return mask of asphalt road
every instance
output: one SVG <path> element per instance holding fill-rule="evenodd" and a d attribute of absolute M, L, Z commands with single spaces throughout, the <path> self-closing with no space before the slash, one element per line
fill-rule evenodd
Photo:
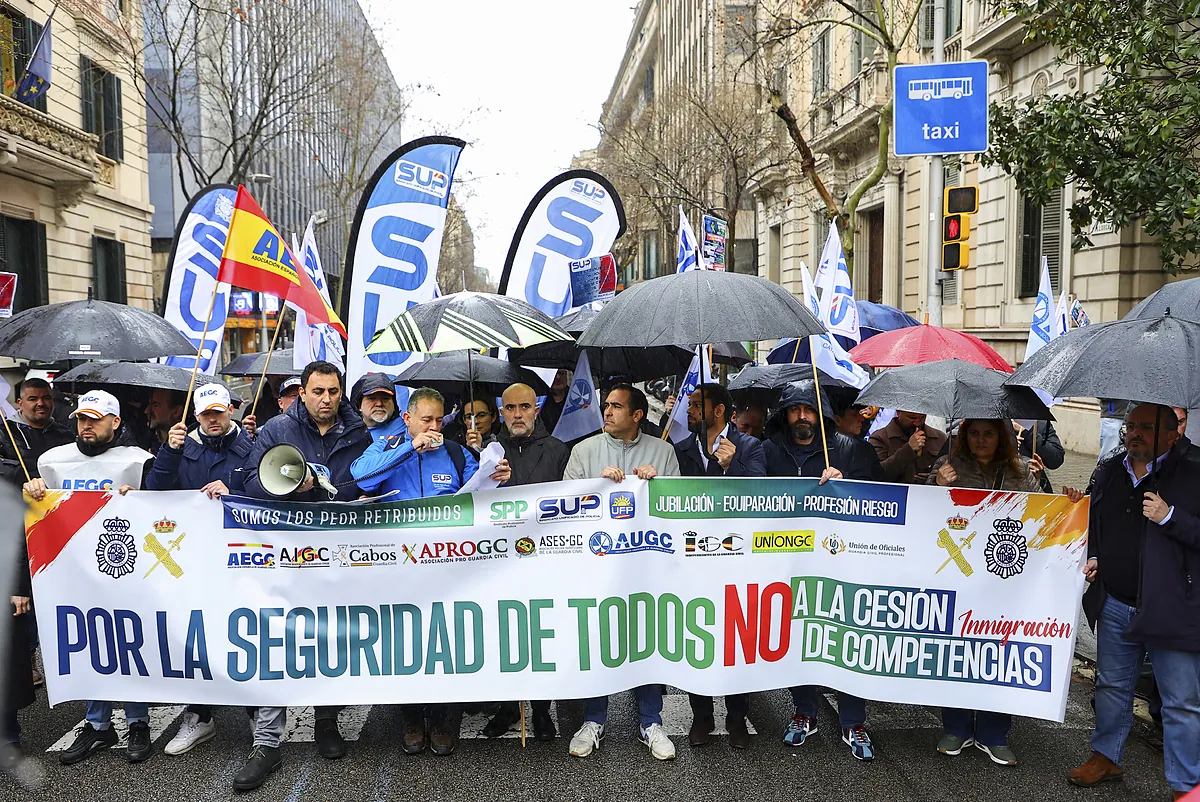
<path fill-rule="evenodd" d="M 702 750 L 690 749 L 683 734 L 691 720 L 686 697 L 674 691 L 665 704 L 665 727 L 675 732 L 679 758 L 669 763 L 656 762 L 635 738 L 631 695 L 618 695 L 611 706 L 608 734 L 600 752 L 583 761 L 567 755 L 567 740 L 582 719 L 580 702 L 561 703 L 560 736 L 553 744 L 530 743 L 523 751 L 515 737 L 493 741 L 465 738 L 453 757 L 405 756 L 398 747 L 398 713 L 394 707 L 357 708 L 342 712 L 343 733 L 355 739 L 345 760 L 330 762 L 318 757 L 302 709 L 284 746 L 284 766 L 258 791 L 235 796 L 230 784 L 252 742 L 247 717 L 239 708 L 217 709 L 218 736 L 185 755 L 169 758 L 161 750 L 176 730 L 179 708 L 154 708 L 155 754 L 144 764 L 128 765 L 122 748 L 101 752 L 75 767 L 62 767 L 50 749 L 82 719 L 83 704 L 76 701 L 48 711 L 43 700 L 21 714 L 26 751 L 43 761 L 48 785 L 32 795 L 0 776 L 0 802 L 128 800 L 199 800 L 248 799 L 327 802 L 506 799 L 537 800 L 726 800 L 876 800 L 928 802 L 1096 800 L 1170 800 L 1163 776 L 1162 756 L 1152 728 L 1138 721 L 1126 752 L 1126 781 L 1088 790 L 1075 788 L 1065 781 L 1068 770 L 1087 758 L 1091 722 L 1091 683 L 1081 676 L 1073 684 L 1064 724 L 1019 718 L 1010 739 L 1022 763 L 1013 769 L 993 765 L 976 749 L 950 759 L 934 752 L 941 726 L 936 710 L 873 702 L 867 711 L 878 755 L 872 764 L 856 762 L 838 738 L 833 695 L 826 696 L 817 737 L 799 749 L 786 746 L 779 739 L 791 712 L 787 691 L 756 694 L 749 717 L 758 732 L 749 750 L 735 753 L 721 737 Z M 467 736 L 483 722 L 479 718 L 463 722 Z"/>

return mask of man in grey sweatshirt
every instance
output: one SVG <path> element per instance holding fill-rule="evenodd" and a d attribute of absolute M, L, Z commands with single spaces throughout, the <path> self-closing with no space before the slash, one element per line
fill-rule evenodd
<path fill-rule="evenodd" d="M 629 475 L 648 480 L 658 476 L 680 477 L 680 471 L 674 448 L 670 443 L 644 434 L 640 429 L 649 409 L 645 393 L 628 384 L 619 384 L 611 388 L 603 403 L 604 431 L 574 446 L 564 473 L 565 480 L 604 478 L 620 483 Z M 639 715 L 639 737 L 656 759 L 667 760 L 676 758 L 675 746 L 662 728 L 662 685 L 642 685 L 634 689 Z M 570 755 L 585 758 L 600 747 L 607 715 L 608 700 L 606 696 L 585 700 L 585 721 L 570 742 Z"/>

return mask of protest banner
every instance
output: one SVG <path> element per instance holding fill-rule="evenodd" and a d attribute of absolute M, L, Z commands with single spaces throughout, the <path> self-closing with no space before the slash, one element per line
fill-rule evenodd
<path fill-rule="evenodd" d="M 208 499 L 198 492 L 52 492 L 29 511 L 28 538 L 50 702 L 92 698 L 241 705 L 316 705 L 593 697 L 648 683 L 665 683 L 710 696 L 816 683 L 876 700 L 999 711 L 1062 721 L 1068 693 L 1086 546 L 1087 506 L 1056 495 L 800 479 L 672 479 L 568 482 L 399 502 L 320 504 Z"/>

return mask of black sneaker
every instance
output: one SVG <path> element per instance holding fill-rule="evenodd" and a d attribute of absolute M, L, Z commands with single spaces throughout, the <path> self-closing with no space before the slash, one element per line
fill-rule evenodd
<path fill-rule="evenodd" d="M 534 705 L 532 719 L 533 731 L 535 740 L 542 742 L 548 742 L 553 741 L 557 735 L 555 724 L 550 714 L 549 704 L 544 707 Z"/>
<path fill-rule="evenodd" d="M 282 764 L 282 758 L 279 748 L 259 745 L 254 745 L 245 764 L 233 779 L 233 788 L 237 791 L 248 791 L 260 787 L 272 773 L 278 770 Z"/>
<path fill-rule="evenodd" d="M 127 739 L 127 752 L 126 756 L 129 763 L 138 763 L 147 760 L 151 755 L 151 740 L 148 722 L 134 722 L 129 728 Z"/>
<path fill-rule="evenodd" d="M 483 729 L 482 734 L 489 739 L 501 737 L 508 732 L 512 725 L 520 719 L 517 705 L 504 704 Z"/>
<path fill-rule="evenodd" d="M 347 746 L 339 731 L 336 719 L 316 719 L 314 736 L 317 744 L 319 753 L 323 758 L 331 760 L 339 759 L 347 755 Z"/>
<path fill-rule="evenodd" d="M 119 741 L 111 726 L 104 730 L 95 729 L 89 721 L 77 731 L 77 735 L 74 741 L 60 756 L 60 763 L 64 765 L 73 765 L 86 759 L 95 750 L 112 747 Z"/>

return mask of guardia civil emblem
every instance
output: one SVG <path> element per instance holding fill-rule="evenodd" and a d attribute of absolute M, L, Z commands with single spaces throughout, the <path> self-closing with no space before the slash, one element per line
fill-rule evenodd
<path fill-rule="evenodd" d="M 984 554 L 988 571 L 1004 580 L 1023 572 L 1028 555 L 1027 540 L 1021 532 L 1024 523 L 1011 518 L 995 519 L 993 526 L 995 531 L 989 535 L 988 541 Z"/>
<path fill-rule="evenodd" d="M 114 579 L 119 579 L 133 572 L 137 557 L 137 550 L 133 536 L 129 534 L 130 521 L 119 517 L 113 517 L 103 521 L 102 525 L 105 531 L 99 536 L 96 552 L 98 570 Z"/>

